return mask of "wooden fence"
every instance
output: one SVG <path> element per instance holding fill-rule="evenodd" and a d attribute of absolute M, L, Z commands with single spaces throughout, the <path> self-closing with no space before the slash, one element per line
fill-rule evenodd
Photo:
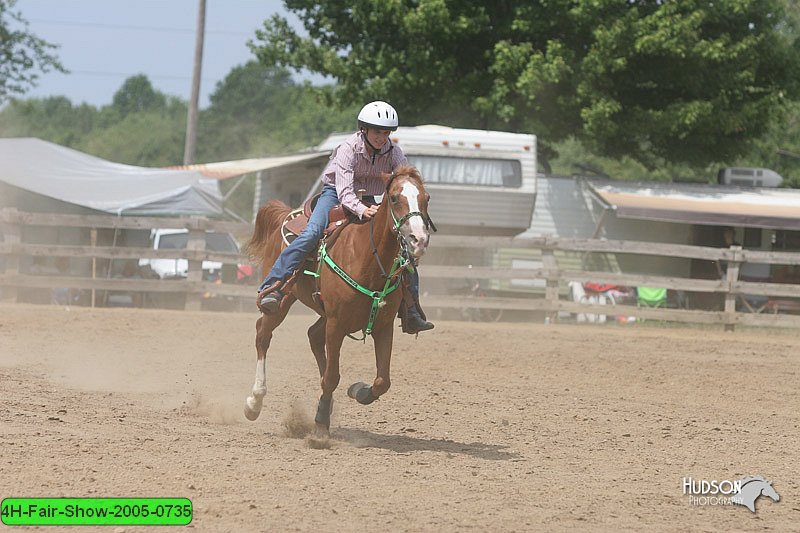
<path fill-rule="evenodd" d="M 545 280 L 543 295 L 517 298 L 465 295 L 432 295 L 423 300 L 426 307 L 473 307 L 542 312 L 551 320 L 557 320 L 560 313 L 589 313 L 616 316 L 634 316 L 640 318 L 690 323 L 721 324 L 731 330 L 737 325 L 800 327 L 800 316 L 792 314 L 800 310 L 800 288 L 799 284 L 755 282 L 739 280 L 740 267 L 743 263 L 800 265 L 800 253 L 753 251 L 736 246 L 727 249 L 662 243 L 589 239 L 565 239 L 546 237 L 529 239 L 509 238 L 448 236 L 436 235 L 432 240 L 432 247 L 453 249 L 476 248 L 495 250 L 517 248 L 541 250 L 542 268 L 496 268 L 489 266 L 442 266 L 426 264 L 419 270 L 424 278 L 514 279 Z M 566 270 L 559 267 L 555 251 L 570 252 L 661 256 L 721 262 L 728 263 L 726 278 L 712 280 L 600 271 Z M 568 282 L 613 284 L 629 287 L 648 286 L 693 293 L 715 293 L 724 295 L 724 309 L 718 311 L 666 308 L 651 308 L 616 304 L 604 305 L 575 302 L 561 296 Z M 764 297 L 766 304 L 759 308 L 747 307 L 745 297 Z"/>
<path fill-rule="evenodd" d="M 553 321 L 565 313 L 593 313 L 692 323 L 720 324 L 731 330 L 737 324 L 764 326 L 800 327 L 800 304 L 800 284 L 751 282 L 738 279 L 742 263 L 800 265 L 800 253 L 767 252 L 746 250 L 736 247 L 726 249 L 646 242 L 542 238 L 530 239 L 434 235 L 431 248 L 462 251 L 470 249 L 493 250 L 522 248 L 541 251 L 541 268 L 500 268 L 491 264 L 472 266 L 424 262 L 421 271 L 424 285 L 435 287 L 441 282 L 454 279 L 509 280 L 544 280 L 540 293 L 525 292 L 497 295 L 455 295 L 433 290 L 422 300 L 426 308 L 461 309 L 477 308 L 542 313 Z M 0 257 L 5 261 L 5 271 L 0 274 L 0 288 L 4 300 L 17 300 L 18 289 L 66 287 L 90 291 L 120 291 L 134 293 L 185 293 L 185 309 L 200 309 L 205 295 L 211 294 L 254 300 L 256 281 L 248 285 L 203 281 L 202 261 L 216 261 L 232 265 L 245 261 L 239 254 L 213 252 L 205 249 L 205 231 L 229 232 L 239 236 L 250 235 L 251 225 L 192 217 L 170 218 L 40 214 L 7 209 L 0 211 L 3 239 L 0 243 Z M 585 270 L 571 270 L 560 267 L 556 252 L 648 255 L 727 262 L 727 278 L 712 280 Z M 91 276 L 43 276 L 20 272 L 20 258 L 41 256 L 81 258 L 93 261 L 121 259 L 175 259 L 177 255 L 188 260 L 188 276 L 178 280 L 106 278 L 93 272 Z M 629 287 L 648 286 L 687 292 L 723 294 L 725 308 L 716 312 L 691 309 L 641 308 L 631 305 L 597 305 L 575 302 L 563 296 L 568 282 L 610 283 Z M 69 245 L 33 244 L 22 241 L 22 226 L 47 226 L 83 228 L 94 236 L 99 228 L 127 229 L 184 228 L 188 230 L 188 244 L 185 250 L 158 250 L 141 247 L 100 246 L 93 244 Z M 762 297 L 768 304 L 756 310 L 743 304 L 745 295 Z"/>
<path fill-rule="evenodd" d="M 233 266 L 244 260 L 240 254 L 215 252 L 206 249 L 206 231 L 226 232 L 243 235 L 253 231 L 249 224 L 213 220 L 197 217 L 164 218 L 160 217 L 120 217 L 101 215 L 68 215 L 19 212 L 13 209 L 0 210 L 3 240 L 0 244 L 0 256 L 5 258 L 5 271 L 0 277 L 0 284 L 3 300 L 16 300 L 20 288 L 65 288 L 92 291 L 92 305 L 97 291 L 117 291 L 129 293 L 182 293 L 186 295 L 185 309 L 198 310 L 206 295 L 238 297 L 250 297 L 254 302 L 255 292 L 253 287 L 227 283 L 218 283 L 203 280 L 202 261 L 214 261 Z M 188 273 L 185 279 L 132 279 L 110 278 L 99 274 L 94 267 L 98 260 L 180 259 L 188 260 Z M 151 247 L 99 246 L 94 244 L 98 229 L 131 230 L 150 230 L 160 228 L 188 229 L 188 242 L 185 250 L 156 250 Z M 37 275 L 20 272 L 20 259 L 24 256 L 34 257 L 41 256 L 91 259 L 93 267 L 91 276 L 55 275 Z M 90 244 L 71 245 L 34 244 L 22 242 L 23 226 L 86 228 L 91 236 Z"/>

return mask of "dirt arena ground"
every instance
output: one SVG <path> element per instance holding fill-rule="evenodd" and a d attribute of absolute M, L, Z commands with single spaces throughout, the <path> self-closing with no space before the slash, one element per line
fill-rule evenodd
<path fill-rule="evenodd" d="M 641 324 L 596 326 L 443 322 L 418 338 L 396 335 L 392 390 L 372 406 L 361 406 L 346 397 L 347 384 L 375 376 L 371 344 L 346 341 L 329 446 L 321 448 L 302 434 L 310 425 L 319 392 L 316 367 L 304 334 L 313 317 L 293 314 L 277 333 L 268 361 L 268 393 L 263 414 L 256 422 L 245 421 L 241 410 L 254 378 L 253 324 L 257 315 L 0 305 L 0 497 L 62 496 L 189 497 L 194 505 L 193 529 L 203 531 L 641 531 L 800 531 L 800 333 L 789 331 L 753 330 L 734 332 Z M 736 479 L 759 474 L 773 482 L 781 502 L 760 497 L 755 515 L 742 506 L 692 506 L 682 492 L 681 479 Z M 101 531 L 135 531 L 147 528 L 113 527 Z"/>

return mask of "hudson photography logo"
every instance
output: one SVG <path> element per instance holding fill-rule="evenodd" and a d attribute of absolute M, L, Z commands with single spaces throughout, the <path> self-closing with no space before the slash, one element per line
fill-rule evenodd
<path fill-rule="evenodd" d="M 752 512 L 756 513 L 756 500 L 763 495 L 776 502 L 780 501 L 780 496 L 772 486 L 772 482 L 765 479 L 761 476 L 749 476 L 736 480 L 717 480 L 695 479 L 691 477 L 684 477 L 682 481 L 683 494 L 687 496 L 690 504 L 695 506 L 718 505 L 740 505 L 746 507 Z"/>

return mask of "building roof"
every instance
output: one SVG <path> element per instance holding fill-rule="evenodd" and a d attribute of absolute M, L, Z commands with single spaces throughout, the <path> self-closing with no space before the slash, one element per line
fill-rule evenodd
<path fill-rule="evenodd" d="M 591 192 L 605 207 L 613 209 L 619 218 L 653 220 L 688 224 L 721 225 L 778 229 L 800 230 L 800 190 L 769 188 L 757 188 L 671 183 L 616 182 L 593 180 L 588 183 Z"/>

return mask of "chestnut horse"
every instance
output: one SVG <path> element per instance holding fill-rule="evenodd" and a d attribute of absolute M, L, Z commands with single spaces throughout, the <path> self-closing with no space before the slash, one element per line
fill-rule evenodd
<path fill-rule="evenodd" d="M 376 359 L 377 375 L 371 387 L 357 382 L 349 388 L 348 395 L 366 406 L 385 393 L 390 388 L 390 367 L 395 319 L 402 299 L 402 290 L 394 290 L 405 266 L 403 255 L 418 259 L 425 253 L 429 240 L 428 194 L 417 170 L 410 166 L 401 166 L 393 174 L 381 176 L 387 188 L 381 204 L 371 222 L 346 225 L 336 237 L 326 244 L 326 252 L 334 264 L 363 289 L 374 294 L 367 295 L 350 284 L 326 261 L 318 268 L 319 278 L 301 272 L 276 313 L 262 314 L 256 324 L 257 365 L 254 385 L 245 405 L 245 416 L 252 421 L 259 416 L 266 391 L 265 357 L 274 331 L 283 321 L 293 303 L 299 300 L 321 316 L 308 330 L 308 338 L 319 369 L 322 391 L 315 418 L 318 435 L 328 435 L 333 395 L 340 381 L 339 357 L 344 337 L 359 331 L 370 334 L 366 325 L 370 324 Z M 283 247 L 281 227 L 290 209 L 280 201 L 271 201 L 259 210 L 252 238 L 245 248 L 254 260 L 261 260 L 263 276 L 267 274 Z M 318 288 L 319 296 L 313 297 Z"/>

